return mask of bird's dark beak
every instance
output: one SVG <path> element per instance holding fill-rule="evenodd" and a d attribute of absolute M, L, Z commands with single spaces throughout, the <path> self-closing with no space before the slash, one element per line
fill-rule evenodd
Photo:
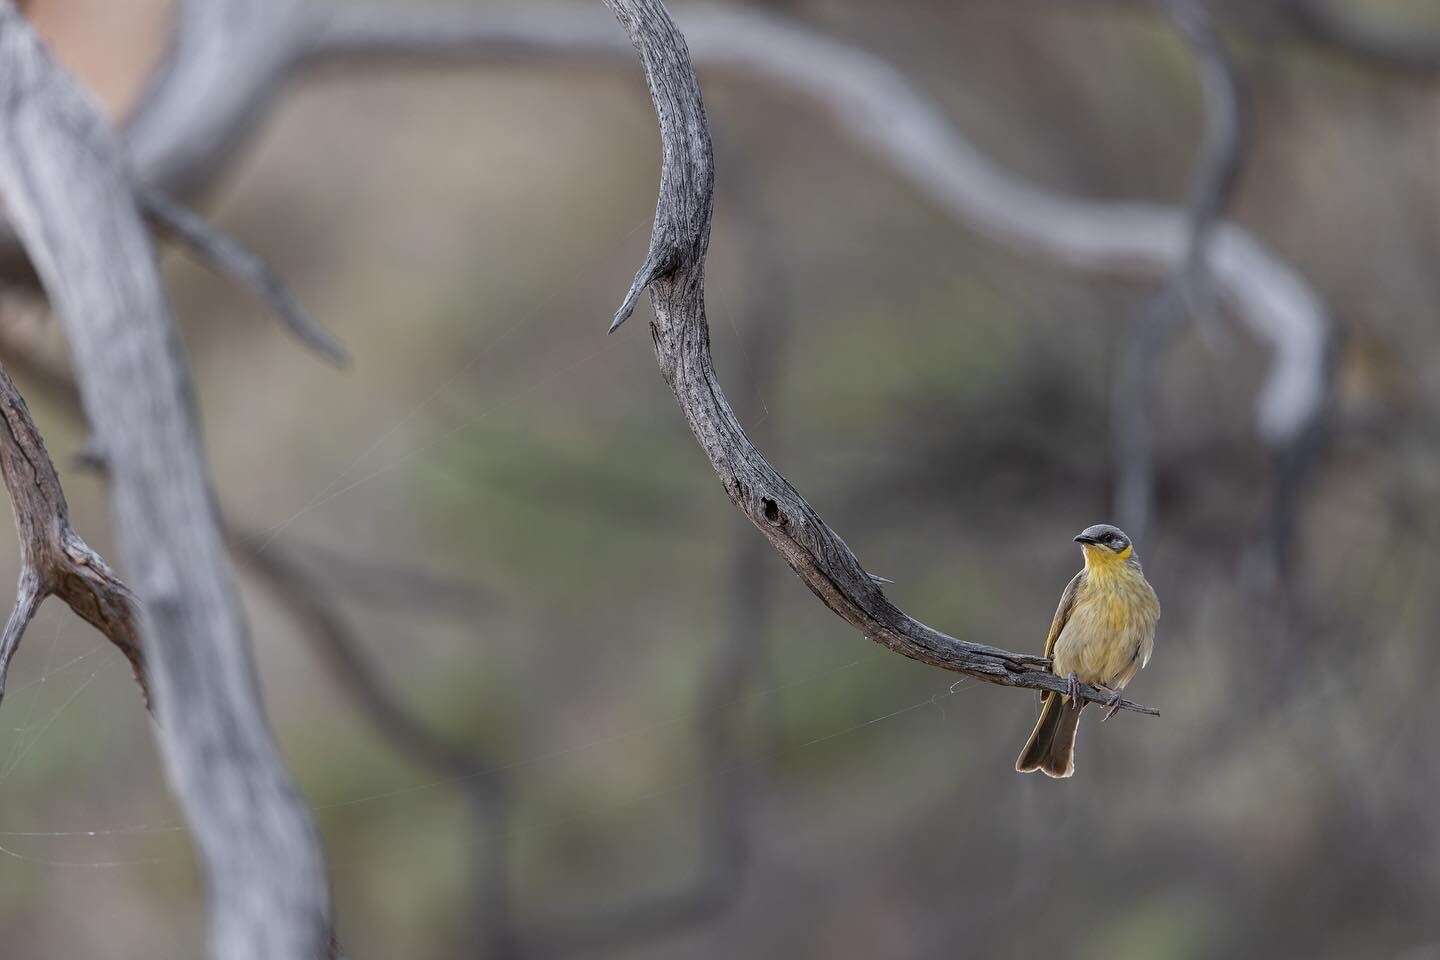
<path fill-rule="evenodd" d="M 1094 538 L 1082 533 L 1075 536 L 1073 539 L 1076 542 L 1084 544 L 1094 544 L 1098 542 Z"/>

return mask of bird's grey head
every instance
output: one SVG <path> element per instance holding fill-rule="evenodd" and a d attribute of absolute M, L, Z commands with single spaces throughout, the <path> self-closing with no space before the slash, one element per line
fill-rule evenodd
<path fill-rule="evenodd" d="M 1108 524 L 1098 524 L 1088 527 L 1074 538 L 1075 542 L 1106 548 L 1116 553 L 1121 553 L 1132 546 L 1130 539 L 1125 533 L 1115 526 Z"/>

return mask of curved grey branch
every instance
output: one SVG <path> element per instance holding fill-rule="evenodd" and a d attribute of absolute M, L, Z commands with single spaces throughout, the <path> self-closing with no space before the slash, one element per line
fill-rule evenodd
<path fill-rule="evenodd" d="M 2 0 L 0 14 L 0 186 L 13 224 L 67 332 L 74 353 L 84 406 L 112 472 L 111 490 L 121 552 L 140 603 L 140 636 L 159 721 L 157 733 L 167 772 L 197 841 L 211 904 L 210 949 L 216 960 L 312 960 L 325 952 L 328 940 L 328 890 L 318 836 L 281 760 L 263 713 L 241 607 L 233 589 L 196 421 L 188 372 L 148 236 L 137 212 L 118 143 L 68 76 L 54 65 L 11 2 Z"/>
<path fill-rule="evenodd" d="M 684 40 L 658 0 L 606 0 L 639 52 L 659 120 L 663 155 L 655 228 L 647 263 L 674 265 L 648 286 L 655 314 L 650 327 L 658 364 L 686 419 L 732 502 L 757 528 L 823 603 L 870 639 L 912 659 L 997 684 L 1061 691 L 1065 686 L 1041 658 L 956 639 L 911 618 L 890 601 L 838 535 L 826 525 L 792 485 L 769 464 L 745 435 L 713 371 L 704 302 L 704 259 L 709 240 L 713 187 L 713 166 L 709 133 L 698 85 Z M 1088 699 L 1102 703 L 1107 695 L 1088 687 L 1081 692 Z M 1158 712 L 1126 701 L 1128 708 L 1150 713 Z"/>

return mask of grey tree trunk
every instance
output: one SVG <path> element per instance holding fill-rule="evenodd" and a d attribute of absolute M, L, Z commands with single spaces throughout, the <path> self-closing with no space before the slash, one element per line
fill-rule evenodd
<path fill-rule="evenodd" d="M 116 139 L 69 77 L 52 62 L 11 2 L 0 2 L 0 185 L 7 211 L 71 340 L 86 412 L 112 476 L 111 490 L 123 565 L 140 603 L 140 631 L 166 769 L 200 850 L 211 906 L 210 950 L 217 960 L 314 960 L 327 949 L 329 901 L 322 854 L 314 826 L 285 769 L 263 713 L 244 622 L 218 524 L 185 362 L 149 238 L 139 217 Z"/>

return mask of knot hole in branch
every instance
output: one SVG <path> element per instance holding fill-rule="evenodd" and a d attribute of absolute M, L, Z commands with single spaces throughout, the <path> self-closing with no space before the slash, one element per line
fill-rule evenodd
<path fill-rule="evenodd" d="M 776 526 L 784 526 L 787 521 L 785 514 L 780 510 L 776 501 L 770 498 L 762 498 L 763 513 L 767 521 Z"/>

